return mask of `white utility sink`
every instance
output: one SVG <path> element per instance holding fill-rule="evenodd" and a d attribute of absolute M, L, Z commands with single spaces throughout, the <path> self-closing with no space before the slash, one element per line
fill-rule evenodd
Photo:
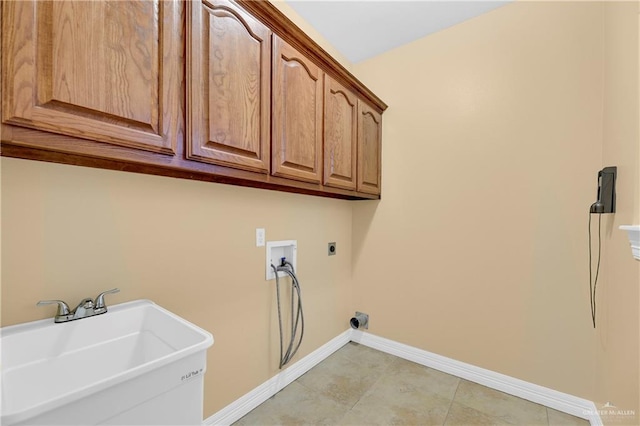
<path fill-rule="evenodd" d="M 211 334 L 147 300 L 139 300 L 109 307 L 105 314 L 64 323 L 53 323 L 54 318 L 1 328 L 2 392 L 0 409 L 2 425 L 55 424 L 202 424 L 203 378 L 206 367 L 206 349 L 214 343 Z"/>

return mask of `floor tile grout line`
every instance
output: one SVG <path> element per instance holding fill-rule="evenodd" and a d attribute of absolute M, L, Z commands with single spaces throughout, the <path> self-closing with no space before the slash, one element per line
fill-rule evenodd
<path fill-rule="evenodd" d="M 341 425 L 343 424 L 343 420 L 347 417 L 352 410 L 352 408 L 350 408 L 344 412 L 342 416 L 336 421 L 336 425 Z"/>
<path fill-rule="evenodd" d="M 373 382 L 351 407 L 349 410 L 350 411 L 368 394 L 382 378 L 386 374 L 389 367 L 390 362 L 388 362 L 385 366 L 384 370 L 380 375 L 377 380 Z"/>
<path fill-rule="evenodd" d="M 320 394 L 319 393 L 318 390 L 312 388 L 306 385 L 299 381 L 300 377 L 293 382 L 291 383 L 297 383 L 306 389 L 312 392 L 319 394 L 319 396 L 326 399 L 334 402 L 347 408 L 348 408 L 347 412 L 351 410 L 352 407 L 349 407 L 349 405 L 328 397 L 326 397 Z"/>
<path fill-rule="evenodd" d="M 443 422 L 443 426 L 446 424 L 452 405 L 454 401 L 459 387 L 462 379 L 458 378 L 458 382 L 457 383 L 456 388 L 449 404 L 445 418 Z"/>
<path fill-rule="evenodd" d="M 371 390 L 387 372 L 396 357 L 391 355 L 388 355 L 394 358 L 391 361 L 385 362 L 379 377 L 365 389 L 357 400 L 351 405 L 336 400 L 332 398 L 328 398 L 342 406 L 348 408 L 347 413 L 351 411 L 360 401 L 364 396 L 368 394 Z M 338 356 L 350 364 L 354 365 L 358 365 L 359 363 L 343 354 L 338 354 L 338 352 L 350 344 L 353 344 L 357 347 L 361 347 L 367 350 L 371 350 L 377 352 L 381 352 L 356 343 L 349 342 L 329 356 Z M 303 386 L 304 388 L 313 392 L 318 392 L 318 390 L 306 385 L 299 380 L 312 370 L 310 370 L 298 378 L 294 381 Z"/>
<path fill-rule="evenodd" d="M 345 426 L 344 420 L 350 415 L 355 417 L 348 417 L 352 420 L 362 414 L 354 411 L 355 407 L 361 404 L 369 404 L 367 399 L 371 395 L 380 384 L 381 381 L 388 380 L 390 376 L 394 376 L 394 367 L 399 361 L 408 362 L 415 364 L 414 362 L 389 354 L 389 358 L 372 356 L 367 352 L 363 352 L 364 356 L 359 355 L 362 354 L 356 350 L 354 353 L 352 347 L 350 351 L 342 354 L 341 359 L 347 361 L 346 366 L 347 370 L 350 370 L 349 364 L 364 364 L 372 371 L 377 369 L 377 378 L 367 386 L 360 386 L 361 392 L 355 392 L 353 390 L 358 388 L 351 388 L 352 398 L 344 398 L 350 401 L 353 397 L 357 397 L 353 404 L 346 404 L 339 400 L 321 395 L 315 395 L 333 404 L 336 408 L 331 411 L 333 419 L 336 425 L 339 424 Z M 492 419 L 508 422 L 506 414 L 498 416 L 490 414 L 481 409 L 475 408 L 457 399 L 460 396 L 463 400 L 467 399 L 462 389 L 466 389 L 464 385 L 466 383 L 472 384 L 507 397 L 533 404 L 545 408 L 544 417 L 538 414 L 538 421 L 540 426 L 546 425 L 549 426 L 552 409 L 542 404 L 537 404 L 522 398 L 492 389 L 474 382 L 469 382 L 462 378 L 451 375 L 457 379 L 456 386 L 448 405 L 442 425 L 447 424 L 454 401 L 461 406 L 477 412 Z M 304 389 L 312 393 L 319 393 L 315 389 L 298 381 L 307 373 L 305 373 L 291 383 L 295 383 L 302 386 L 300 390 Z M 328 365 L 329 369 L 325 369 L 321 376 L 326 376 L 326 372 L 332 371 L 332 366 Z M 270 399 L 259 406 L 269 404 L 276 395 L 273 395 Z M 308 424 L 323 424 L 322 419 L 316 419 L 317 423 L 305 423 Z M 441 406 L 443 409 L 446 404 L 445 400 Z M 382 353 L 385 353 L 372 348 L 371 350 Z M 249 413 L 242 418 L 237 420 L 240 421 L 249 415 Z M 367 383 L 360 382 L 359 385 L 366 385 Z M 456 413 L 451 420 L 455 421 Z M 344 346 L 337 351 L 344 350 Z M 312 371 L 316 366 L 308 371 Z M 461 395 L 457 394 L 461 391 Z M 367 347 L 362 348 L 367 350 Z M 364 372 L 365 376 L 368 373 Z"/>
<path fill-rule="evenodd" d="M 342 416 L 340 420 L 342 421 L 348 414 L 352 412 L 355 407 L 366 397 L 370 394 L 379 382 L 388 374 L 390 369 L 391 369 L 392 365 L 396 359 L 401 359 L 394 356 L 394 358 L 389 360 L 385 364 L 383 370 L 380 375 L 368 388 L 358 399 L 353 405 L 347 412 L 344 416 Z"/>
<path fill-rule="evenodd" d="M 512 398 L 523 401 L 528 404 L 531 404 L 535 406 L 539 406 L 545 409 L 545 413 L 548 420 L 548 413 L 549 407 L 509 394 L 495 389 L 489 388 L 483 385 L 461 378 L 459 384 L 464 382 L 479 386 L 484 389 L 487 389 L 491 392 L 496 392 L 508 398 Z M 501 415 L 491 414 L 470 405 L 464 402 L 459 401 L 455 401 L 455 395 L 454 398 L 454 402 L 468 409 L 480 412 L 482 414 L 491 418 L 500 420 L 506 424 L 511 424 L 510 421 L 506 417 L 506 415 Z M 543 425 L 535 425 L 538 426 L 545 426 Z M 456 392 L 457 395 L 457 389 Z"/>

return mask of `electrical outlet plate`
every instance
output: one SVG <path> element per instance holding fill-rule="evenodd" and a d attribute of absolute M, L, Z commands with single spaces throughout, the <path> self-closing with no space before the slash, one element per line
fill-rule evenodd
<path fill-rule="evenodd" d="M 336 254 L 337 248 L 336 243 L 334 242 L 329 242 L 328 245 L 328 256 L 332 256 Z"/>
<path fill-rule="evenodd" d="M 265 229 L 263 228 L 256 228 L 256 245 L 257 247 L 261 247 L 265 245 Z"/>
<path fill-rule="evenodd" d="M 284 241 L 268 241 L 266 244 L 266 279 L 267 281 L 275 279 L 275 274 L 271 265 L 279 266 L 282 257 L 285 257 L 294 267 L 297 271 L 297 240 L 286 240 Z M 282 272 L 279 272 L 279 277 L 283 277 L 287 275 Z"/>

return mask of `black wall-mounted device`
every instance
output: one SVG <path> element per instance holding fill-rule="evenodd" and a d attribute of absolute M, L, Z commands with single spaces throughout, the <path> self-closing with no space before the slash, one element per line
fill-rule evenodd
<path fill-rule="evenodd" d="M 591 205 L 590 213 L 594 214 L 615 213 L 616 196 L 615 193 L 615 183 L 617 175 L 617 167 L 615 166 L 606 167 L 598 172 L 598 180 L 597 201 Z"/>

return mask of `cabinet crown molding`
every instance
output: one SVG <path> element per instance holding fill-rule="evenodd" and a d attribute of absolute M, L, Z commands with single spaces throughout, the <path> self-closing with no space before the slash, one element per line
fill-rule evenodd
<path fill-rule="evenodd" d="M 293 47 L 300 51 L 322 68 L 338 82 L 353 91 L 368 102 L 377 112 L 382 113 L 387 109 L 387 105 L 361 82 L 339 62 L 335 59 L 279 10 L 268 1 L 264 0 L 234 0 L 240 5 L 260 20 L 276 34 Z"/>

